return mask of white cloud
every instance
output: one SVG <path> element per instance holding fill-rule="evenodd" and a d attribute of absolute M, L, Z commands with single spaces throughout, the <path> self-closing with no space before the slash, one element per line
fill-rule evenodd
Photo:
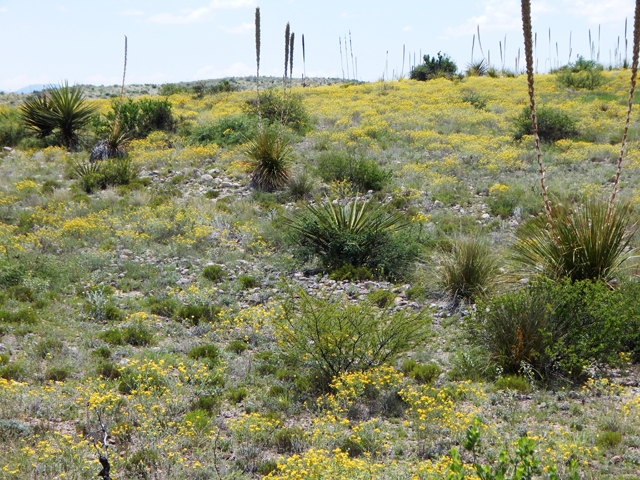
<path fill-rule="evenodd" d="M 466 20 L 463 24 L 456 27 L 448 27 L 445 31 L 447 38 L 455 38 L 463 36 L 470 36 L 475 34 L 479 25 L 481 31 L 507 31 L 520 29 L 521 22 L 520 3 L 513 0 L 486 0 L 483 2 L 484 10 L 481 15 L 472 17 Z"/>
<path fill-rule="evenodd" d="M 413 27 L 411 26 L 407 26 L 403 28 L 403 31 L 408 32 L 413 31 Z"/>
<path fill-rule="evenodd" d="M 200 23 L 208 20 L 213 17 L 214 10 L 241 8 L 251 7 L 255 5 L 255 0 L 215 0 L 208 5 L 195 9 L 184 9 L 177 13 L 162 13 L 150 16 L 148 20 L 150 23 L 167 24 L 187 24 Z"/>
<path fill-rule="evenodd" d="M 586 17 L 588 21 L 594 24 L 601 24 L 613 22 L 622 21 L 628 16 L 631 25 L 634 13 L 633 10 L 633 2 L 625 0 L 562 0 L 566 8 L 566 13 L 573 16 L 582 17 Z"/>
<path fill-rule="evenodd" d="M 0 7 L 0 13 L 4 13 L 8 12 L 8 8 L 6 7 Z"/>
<path fill-rule="evenodd" d="M 53 82 L 49 77 L 45 75 L 33 76 L 20 75 L 15 77 L 4 80 L 0 85 L 0 91 L 10 92 L 18 90 L 25 87 L 29 85 L 38 84 L 42 84 L 47 85 Z"/>
<path fill-rule="evenodd" d="M 250 67 L 241 62 L 239 62 L 231 65 L 226 68 L 217 68 L 211 65 L 207 65 L 196 72 L 195 78 L 200 79 L 208 79 L 228 77 L 239 77 L 255 75 L 255 67 Z"/>
<path fill-rule="evenodd" d="M 244 21 L 241 25 L 234 27 L 219 27 L 222 28 L 226 33 L 233 34 L 243 34 L 251 32 L 253 32 L 254 28 L 254 24 L 250 23 L 244 23 Z"/>
<path fill-rule="evenodd" d="M 128 16 L 137 16 L 144 15 L 144 12 L 140 10 L 129 9 L 129 10 L 120 11 L 119 14 L 119 15 Z"/>

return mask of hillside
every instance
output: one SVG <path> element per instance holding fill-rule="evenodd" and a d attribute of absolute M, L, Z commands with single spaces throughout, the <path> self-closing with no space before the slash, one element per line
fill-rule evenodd
<path fill-rule="evenodd" d="M 292 148 L 286 169 L 291 179 L 273 192 L 257 189 L 247 154 L 264 118 L 254 115 L 251 79 L 229 79 L 240 91 L 158 94 L 158 86 L 128 86 L 125 94 L 133 105 L 146 103 L 166 113 L 160 131 L 145 124 L 141 112 L 125 159 L 88 163 L 91 148 L 111 130 L 106 118 L 116 105 L 119 87 L 91 87 L 85 92 L 99 112 L 81 132 L 76 149 L 61 148 L 54 133 L 40 140 L 24 132 L 16 111 L 24 96 L 0 94 L 0 184 L 0 479 L 96 479 L 105 451 L 113 479 L 244 479 L 265 477 L 283 479 L 444 479 L 457 468 L 451 448 L 458 448 L 467 478 L 475 478 L 472 461 L 497 467 L 504 449 L 508 457 L 541 461 L 533 478 L 548 478 L 556 469 L 560 478 L 638 478 L 640 474 L 640 333 L 640 298 L 637 263 L 626 262 L 603 283 L 541 282 L 514 263 L 512 249 L 522 228 L 544 214 L 532 136 L 518 133 L 518 118 L 528 105 L 526 77 L 361 83 L 314 79 L 309 87 L 292 86 L 286 112 L 276 111 L 289 127 L 279 131 Z M 543 143 L 543 161 L 553 205 L 583 205 L 611 195 L 627 109 L 630 72 L 604 71 L 605 83 L 593 91 L 563 88 L 554 75 L 536 75 L 538 105 L 560 112 L 567 137 Z M 632 226 L 640 208 L 640 123 L 634 109 L 618 199 Z M 446 272 L 451 259 L 468 238 L 480 245 L 474 261 L 491 258 L 486 277 L 471 294 L 453 293 Z M 315 215 L 365 204 L 365 242 L 356 228 L 346 234 L 314 230 L 326 218 Z M 282 105 L 279 79 L 265 79 L 261 108 Z M 463 447 L 477 426 L 480 444 L 472 454 Z M 629 231 L 629 248 L 638 246 L 637 233 Z M 329 237 L 319 248 L 313 238 Z"/>

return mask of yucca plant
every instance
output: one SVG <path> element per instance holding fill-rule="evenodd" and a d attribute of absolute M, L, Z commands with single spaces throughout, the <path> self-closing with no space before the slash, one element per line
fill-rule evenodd
<path fill-rule="evenodd" d="M 318 256 L 326 269 L 332 271 L 347 265 L 358 267 L 365 266 L 379 275 L 397 275 L 418 255 L 411 243 L 397 239 L 395 234 L 409 226 L 401 212 L 389 212 L 380 204 L 372 201 L 366 202 L 356 199 L 343 206 L 329 202 L 317 206 L 308 205 L 292 217 L 285 218 L 283 222 L 299 235 L 302 248 Z"/>
<path fill-rule="evenodd" d="M 70 87 L 66 81 L 62 85 L 50 87 L 49 92 L 51 108 L 46 115 L 50 118 L 60 138 L 62 145 L 68 148 L 76 148 L 78 141 L 78 131 L 85 127 L 91 120 L 91 118 L 98 108 L 84 99 L 84 92 L 82 87 L 77 85 Z"/>
<path fill-rule="evenodd" d="M 534 92 L 531 16 L 530 0 L 522 0 L 522 13 L 531 117 L 537 157 L 539 178 L 547 218 L 538 218 L 524 224 L 517 234 L 518 240 L 513 256 L 526 270 L 552 279 L 568 278 L 573 281 L 584 280 L 602 280 L 609 283 L 618 275 L 633 252 L 629 247 L 635 227 L 630 225 L 629 206 L 615 203 L 629 125 L 636 79 L 640 46 L 640 0 L 636 1 L 632 73 L 625 129 L 612 193 L 608 202 L 589 200 L 583 205 L 568 206 L 556 205 L 552 208 L 548 198 L 542 161 Z"/>
<path fill-rule="evenodd" d="M 20 117 L 27 129 L 35 133 L 38 138 L 44 138 L 52 134 L 55 127 L 51 120 L 49 113 L 52 108 L 50 101 L 45 91 L 37 94 L 32 97 L 27 99 L 20 107 Z"/>
<path fill-rule="evenodd" d="M 246 164 L 250 173 L 250 183 L 252 187 L 265 191 L 273 191 L 285 187 L 289 180 L 289 171 L 293 150 L 288 139 L 280 134 L 276 129 L 263 129 L 256 136 L 245 148 L 244 153 L 248 158 Z"/>
<path fill-rule="evenodd" d="M 491 254 L 491 248 L 487 241 L 478 237 L 461 237 L 453 242 L 452 250 L 441 253 L 438 263 L 439 284 L 446 293 L 456 301 L 474 301 L 482 297 L 489 292 L 499 272 L 497 259 Z"/>
<path fill-rule="evenodd" d="M 515 246 L 512 258 L 523 267 L 526 273 L 532 273 L 553 279 L 569 278 L 574 281 L 587 280 L 600 280 L 610 282 L 619 275 L 636 250 L 630 247 L 630 243 L 637 228 L 637 224 L 631 225 L 630 208 L 628 204 L 616 204 L 610 211 L 608 202 L 600 200 L 589 200 L 583 205 L 566 206 L 559 204 L 554 206 L 552 213 L 554 227 L 550 228 L 545 217 L 538 217 L 525 223 L 516 233 L 518 241 Z"/>

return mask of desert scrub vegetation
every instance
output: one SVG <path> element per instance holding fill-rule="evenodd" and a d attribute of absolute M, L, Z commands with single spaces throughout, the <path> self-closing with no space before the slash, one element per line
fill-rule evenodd
<path fill-rule="evenodd" d="M 312 121 L 286 125 L 263 116 L 265 130 L 280 128 L 291 150 L 281 184 L 261 190 L 254 187 L 245 152 L 261 127 L 251 104 L 255 91 L 207 90 L 167 86 L 160 97 L 143 95 L 122 105 L 164 105 L 174 119 L 172 128 L 155 127 L 129 142 L 124 169 L 113 172 L 107 159 L 91 168 L 86 140 L 68 150 L 54 135 L 42 140 L 29 135 L 17 106 L 0 106 L 1 159 L 0 163 L 0 478 L 95 478 L 101 468 L 98 450 L 110 461 L 111 478 L 408 478 L 422 480 L 507 475 L 526 461 L 532 478 L 569 478 L 576 473 L 597 479 L 638 477 L 640 416 L 638 396 L 639 316 L 635 225 L 640 204 L 640 142 L 633 122 L 627 132 L 623 170 L 616 185 L 615 209 L 607 206 L 617 175 L 616 165 L 632 70 L 601 71 L 604 81 L 592 90 L 562 87 L 555 74 L 534 76 L 538 101 L 560 112 L 571 112 L 578 136 L 542 142 L 541 154 L 554 231 L 549 228 L 530 135 L 514 140 L 515 123 L 528 99 L 524 76 L 470 76 L 452 82 L 442 78 L 286 88 Z M 94 100 L 104 123 L 113 112 L 112 97 Z M 440 281 L 437 259 L 450 255 L 451 280 Z M 281 106 L 282 88 L 264 91 L 265 81 L 259 90 Z M 94 140 L 96 123 L 78 130 L 79 138 Z M 465 257 L 461 238 L 482 246 Z M 86 166 L 86 189 L 73 166 Z"/>

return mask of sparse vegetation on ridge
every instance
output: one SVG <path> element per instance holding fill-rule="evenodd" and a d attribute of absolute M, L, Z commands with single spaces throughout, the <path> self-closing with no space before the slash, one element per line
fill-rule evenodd
<path fill-rule="evenodd" d="M 536 100 L 559 112 L 573 112 L 574 134 L 541 143 L 539 164 L 528 132 L 513 138 L 528 93 L 524 77 L 469 76 L 452 82 L 443 79 L 295 87 L 289 63 L 284 87 L 260 77 L 260 119 L 255 91 L 234 91 L 244 80 L 194 89 L 164 88 L 162 98 L 153 95 L 122 104 L 159 106 L 171 113 L 171 128 L 137 119 L 140 133 L 121 158 L 88 163 L 90 141 L 59 147 L 28 135 L 15 106 L 0 106 L 0 144 L 0 158 L 0 478 L 95 478 L 107 459 L 111 478 L 223 479 L 376 478 L 416 479 L 521 477 L 526 478 L 635 478 L 639 467 L 640 299 L 635 226 L 640 205 L 640 139 L 632 121 L 626 132 L 624 170 L 616 169 L 632 70 L 600 71 L 605 81 L 587 89 L 566 90 L 555 74 L 535 76 Z M 246 153 L 261 131 L 285 142 L 274 172 L 248 167 Z M 94 101 L 104 119 L 115 114 L 112 97 Z M 77 129 L 78 138 L 96 139 L 96 122 Z M 285 122 L 298 109 L 306 115 L 301 121 Z M 539 194 L 549 189 L 547 206 Z M 284 88 L 292 101 L 281 103 Z"/>

